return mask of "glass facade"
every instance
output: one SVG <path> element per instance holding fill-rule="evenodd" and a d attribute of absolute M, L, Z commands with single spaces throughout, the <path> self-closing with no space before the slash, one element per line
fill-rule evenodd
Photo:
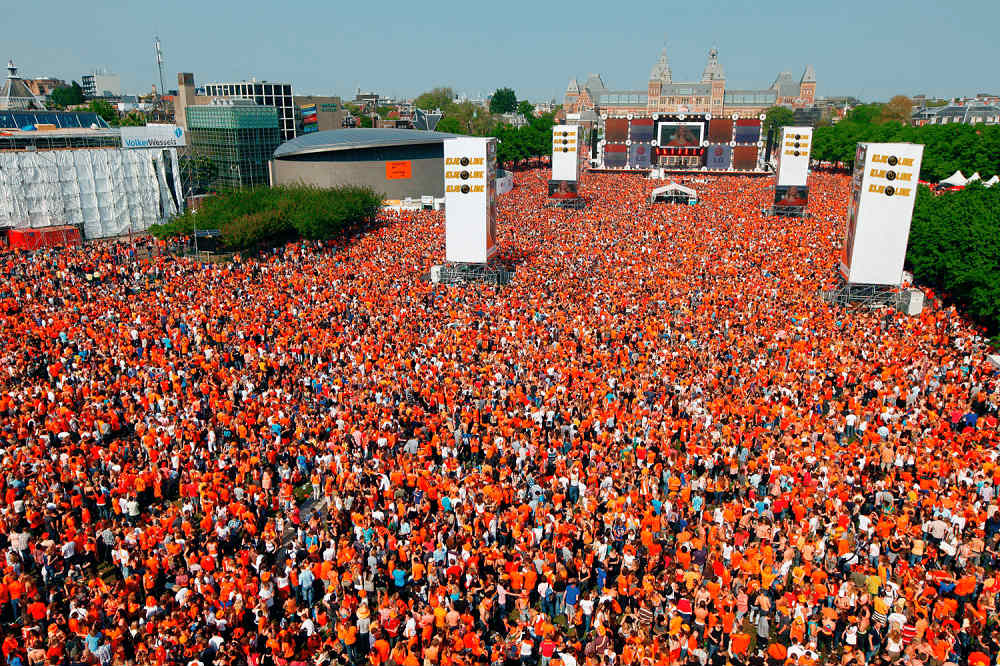
<path fill-rule="evenodd" d="M 277 109 L 269 106 L 235 105 L 214 105 L 190 106 L 186 108 L 189 141 L 194 151 L 201 156 L 207 157 L 216 167 L 216 186 L 238 188 L 265 186 L 269 185 L 268 162 L 281 141 Z"/>
<path fill-rule="evenodd" d="M 232 99 L 244 99 L 251 100 L 259 105 L 273 107 L 278 110 L 279 127 L 283 140 L 290 140 L 296 137 L 296 118 L 293 92 L 290 84 L 264 82 L 250 82 L 245 81 L 232 83 L 210 83 L 205 85 L 205 92 L 207 96 Z"/>
<path fill-rule="evenodd" d="M 777 99 L 777 93 L 773 90 L 761 90 L 759 91 L 726 91 L 724 97 L 724 103 L 726 107 L 735 106 L 768 107 L 774 105 Z"/>

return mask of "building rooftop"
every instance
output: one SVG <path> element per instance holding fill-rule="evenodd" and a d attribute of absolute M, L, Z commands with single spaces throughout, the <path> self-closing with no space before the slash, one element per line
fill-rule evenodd
<path fill-rule="evenodd" d="M 275 158 L 320 152 L 426 144 L 443 142 L 445 139 L 458 137 L 450 133 L 389 128 L 347 128 L 313 133 L 299 136 L 280 145 L 274 153 Z"/>
<path fill-rule="evenodd" d="M 20 130 L 24 127 L 42 125 L 54 125 L 61 130 L 66 129 L 82 129 L 88 131 L 95 129 L 108 129 L 109 125 L 98 114 L 90 112 L 62 112 L 26 110 L 18 111 L 0 111 L 0 129 L 7 130 Z"/>

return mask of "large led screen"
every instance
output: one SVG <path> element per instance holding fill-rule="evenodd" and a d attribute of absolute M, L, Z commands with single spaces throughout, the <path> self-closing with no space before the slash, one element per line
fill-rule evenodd
<path fill-rule="evenodd" d="M 630 126 L 630 138 L 632 142 L 651 142 L 654 137 L 654 121 L 650 118 L 636 118 L 631 121 Z"/>
<path fill-rule="evenodd" d="M 710 145 L 706 152 L 706 167 L 709 169 L 722 170 L 726 170 L 730 168 L 732 161 L 732 148 L 728 145 Z"/>
<path fill-rule="evenodd" d="M 550 180 L 548 183 L 548 197 L 554 199 L 572 199 L 578 197 L 578 182 L 567 180 Z"/>
<path fill-rule="evenodd" d="M 760 119 L 737 119 L 734 134 L 735 141 L 738 143 L 755 143 L 760 140 L 761 132 Z"/>
<path fill-rule="evenodd" d="M 645 169 L 651 167 L 651 146 L 647 144 L 638 144 L 634 143 L 630 146 L 629 157 L 629 166 L 632 168 Z"/>
<path fill-rule="evenodd" d="M 808 194 L 808 187 L 804 186 L 775 186 L 775 206 L 780 207 L 803 207 L 807 206 Z"/>
<path fill-rule="evenodd" d="M 628 154 L 627 150 L 628 146 L 621 144 L 605 144 L 605 154 L 604 165 L 608 168 L 622 168 L 626 166 Z"/>
<path fill-rule="evenodd" d="M 605 121 L 605 141 L 615 143 L 624 143 L 628 137 L 628 120 L 624 118 L 610 118 Z"/>
<path fill-rule="evenodd" d="M 659 147 L 697 147 L 701 145 L 704 124 L 700 122 L 665 122 L 659 124 Z"/>
<path fill-rule="evenodd" d="M 757 166 L 758 149 L 756 145 L 748 146 L 736 146 L 733 150 L 733 166 L 735 170 L 748 171 L 755 170 Z"/>
<path fill-rule="evenodd" d="M 714 118 L 709 121 L 709 141 L 712 143 L 728 143 L 733 140 L 733 119 Z"/>

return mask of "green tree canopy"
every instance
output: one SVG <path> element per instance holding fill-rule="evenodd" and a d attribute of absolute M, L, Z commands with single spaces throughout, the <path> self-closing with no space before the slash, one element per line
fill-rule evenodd
<path fill-rule="evenodd" d="M 896 122 L 877 123 L 882 116 L 881 106 L 876 110 L 868 105 L 859 113 L 850 112 L 847 118 L 832 126 L 815 128 L 812 155 L 815 160 L 845 163 L 849 167 L 853 167 L 857 142 L 907 142 L 925 145 L 920 178 L 927 181 L 937 182 L 960 170 L 969 175 L 978 171 L 984 179 L 1000 172 L 1000 125 L 969 125 L 958 123 L 917 127 Z"/>
<path fill-rule="evenodd" d="M 74 80 L 71 85 L 57 88 L 51 91 L 48 96 L 48 99 L 51 104 L 65 108 L 74 105 L 81 104 L 85 101 L 81 86 Z"/>
<path fill-rule="evenodd" d="M 529 101 L 523 100 L 518 103 L 517 111 L 526 118 L 530 119 L 533 116 L 535 108 Z"/>
<path fill-rule="evenodd" d="M 441 118 L 436 127 L 436 131 L 457 134 L 465 134 L 467 133 L 461 123 L 453 116 L 446 116 Z"/>
<path fill-rule="evenodd" d="M 153 225 L 149 232 L 157 238 L 191 235 L 197 222 L 197 229 L 220 229 L 225 247 L 232 250 L 247 250 L 275 245 L 298 238 L 313 239 L 333 238 L 352 225 L 369 221 L 377 214 L 384 196 L 368 188 L 351 186 L 324 188 L 301 186 L 258 188 L 224 192 L 205 199 L 196 214 L 189 211 L 163 225 Z"/>
<path fill-rule="evenodd" d="M 454 97 L 454 93 L 451 87 L 436 87 L 431 90 L 423 93 L 414 100 L 414 106 L 424 110 L 429 110 L 440 109 L 443 111 L 451 104 Z"/>
<path fill-rule="evenodd" d="M 490 113 L 499 114 L 514 112 L 518 106 L 516 95 L 513 89 L 504 87 L 497 89 L 492 96 L 490 102 Z"/>
<path fill-rule="evenodd" d="M 992 334 L 1000 333 L 1000 187 L 985 188 L 978 182 L 959 191 L 936 195 L 922 185 L 918 191 L 907 250 L 907 263 L 918 281 L 929 285 L 951 297 Z"/>
<path fill-rule="evenodd" d="M 763 136 L 766 137 L 771 130 L 793 124 L 794 120 L 794 114 L 791 109 L 783 106 L 772 106 L 765 110 L 766 117 L 764 124 L 764 132 Z"/>
<path fill-rule="evenodd" d="M 97 114 L 112 126 L 119 126 L 119 118 L 117 110 L 104 100 L 92 100 L 87 107 L 89 111 Z"/>

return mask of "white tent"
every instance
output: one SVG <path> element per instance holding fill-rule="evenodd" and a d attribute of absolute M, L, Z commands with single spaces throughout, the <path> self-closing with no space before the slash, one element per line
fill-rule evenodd
<path fill-rule="evenodd" d="M 968 181 L 960 171 L 957 171 L 948 178 L 939 182 L 940 185 L 956 186 L 960 187 L 965 185 Z"/>
<path fill-rule="evenodd" d="M 655 189 L 650 194 L 649 202 L 654 203 L 659 200 L 671 202 L 683 201 L 689 203 L 696 203 L 698 199 L 697 192 L 693 189 L 679 184 L 675 182 L 670 182 L 669 184 Z"/>
<path fill-rule="evenodd" d="M 983 183 L 984 187 L 991 187 L 999 182 L 1000 182 L 1000 175 L 994 175 L 993 177 Z"/>
<path fill-rule="evenodd" d="M 972 182 L 981 180 L 981 175 L 977 172 L 976 172 L 968 179 L 967 184 Z"/>

